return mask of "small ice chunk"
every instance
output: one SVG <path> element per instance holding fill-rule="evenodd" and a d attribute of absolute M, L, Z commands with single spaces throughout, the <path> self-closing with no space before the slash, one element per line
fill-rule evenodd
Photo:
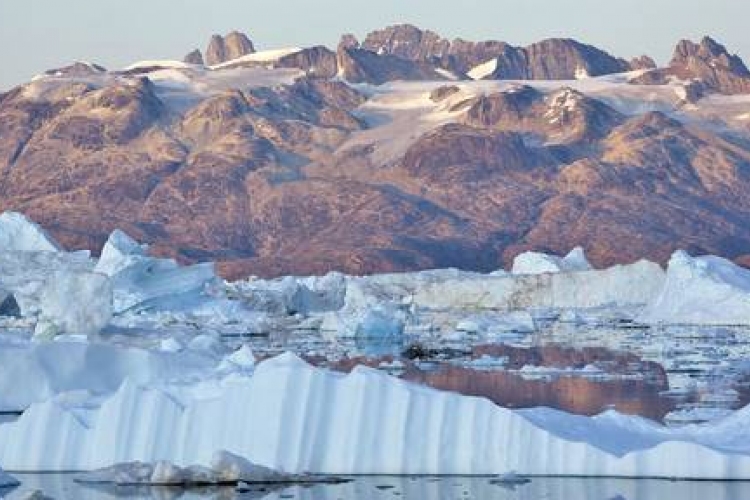
<path fill-rule="evenodd" d="M 184 347 L 181 342 L 173 337 L 171 337 L 161 340 L 160 345 L 160 350 L 166 352 L 178 352 L 183 351 Z"/>
<path fill-rule="evenodd" d="M 288 476 L 272 469 L 255 464 L 244 458 L 226 451 L 219 451 L 213 454 L 211 462 L 211 468 L 220 482 L 230 482 L 263 483 L 280 482 L 288 479 Z"/>
<path fill-rule="evenodd" d="M 184 469 L 180 468 L 169 462 L 165 461 L 159 461 L 154 464 L 152 473 L 150 479 L 150 484 L 159 485 L 176 485 L 185 484 L 188 479 Z"/>

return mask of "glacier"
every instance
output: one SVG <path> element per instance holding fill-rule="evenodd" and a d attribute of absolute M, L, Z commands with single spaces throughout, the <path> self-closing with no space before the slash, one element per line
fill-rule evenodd
<path fill-rule="evenodd" d="M 342 474 L 487 475 L 513 471 L 526 475 L 686 478 L 699 479 L 750 479 L 750 407 L 713 424 L 672 429 L 638 417 L 624 416 L 611 411 L 592 418 L 576 416 L 544 408 L 514 411 L 496 406 L 487 400 L 416 386 L 363 366 L 346 375 L 312 367 L 290 353 L 260 362 L 251 376 L 232 376 L 209 388 L 198 386 L 145 387 L 126 380 L 115 393 L 81 413 L 51 401 L 32 405 L 16 422 L 0 425 L 0 462 L 10 471 L 91 470 L 127 462 L 169 462 L 183 468 L 193 464 L 210 466 L 215 452 L 225 450 L 265 467 L 290 473 Z"/>

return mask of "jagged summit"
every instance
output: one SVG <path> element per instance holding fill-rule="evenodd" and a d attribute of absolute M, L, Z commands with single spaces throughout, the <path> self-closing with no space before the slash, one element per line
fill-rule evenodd
<path fill-rule="evenodd" d="M 448 40 L 430 31 L 403 25 L 378 30 L 364 37 L 344 36 L 335 51 L 322 46 L 274 48 L 260 52 L 240 33 L 214 37 L 211 62 L 233 58 L 213 66 L 196 50 L 187 62 L 146 60 L 115 72 L 85 64 L 54 70 L 0 96 L 0 209 L 29 213 L 67 247 L 100 249 L 113 228 L 121 228 L 163 255 L 190 261 L 216 260 L 225 276 L 323 273 L 334 269 L 356 273 L 446 267 L 495 270 L 526 249 L 563 252 L 582 244 L 596 266 L 644 257 L 664 262 L 676 247 L 743 260 L 750 254 L 750 103 L 719 94 L 742 92 L 749 79 L 744 64 L 715 41 L 681 42 L 670 67 L 656 69 L 648 57 L 629 62 L 577 41 L 560 37 L 519 48 L 500 41 Z M 629 83 L 634 67 L 647 87 Z"/>
<path fill-rule="evenodd" d="M 700 70 L 704 66 L 711 66 L 721 70 L 730 72 L 735 75 L 741 77 L 750 77 L 750 73 L 740 57 L 729 53 L 725 46 L 710 37 L 706 36 L 699 43 L 695 43 L 689 40 L 681 40 L 676 47 L 670 66 L 675 67 L 683 66 Z"/>
<path fill-rule="evenodd" d="M 212 35 L 205 53 L 205 63 L 210 66 L 221 64 L 238 58 L 256 52 L 253 42 L 243 33 L 237 31 L 233 31 L 225 36 L 217 35 Z"/>
<path fill-rule="evenodd" d="M 725 94 L 742 94 L 750 92 L 750 72 L 740 57 L 729 52 L 726 47 L 707 35 L 698 43 L 688 40 L 681 40 L 677 45 L 668 67 L 655 70 L 648 72 L 636 79 L 634 83 L 663 84 L 674 78 L 692 83 L 692 91 L 700 95 L 706 91 L 710 91 Z"/>

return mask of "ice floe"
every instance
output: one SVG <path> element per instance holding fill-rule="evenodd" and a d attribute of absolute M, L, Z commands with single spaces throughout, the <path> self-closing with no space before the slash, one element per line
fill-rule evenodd
<path fill-rule="evenodd" d="M 241 482 L 248 483 L 276 483 L 280 482 L 291 483 L 298 479 L 294 476 L 269 469 L 252 463 L 244 458 L 225 451 L 221 450 L 214 453 L 210 463 L 204 466 L 198 465 L 183 467 L 177 466 L 167 461 L 158 461 L 153 463 L 133 462 L 117 464 L 79 475 L 77 481 L 85 483 L 109 483 L 119 485 L 189 485 L 235 483 Z"/>

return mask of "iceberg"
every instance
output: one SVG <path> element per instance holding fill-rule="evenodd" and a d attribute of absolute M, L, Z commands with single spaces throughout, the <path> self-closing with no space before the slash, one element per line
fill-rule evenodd
<path fill-rule="evenodd" d="M 427 310 L 448 310 L 455 309 L 508 311 L 542 309 L 587 309 L 607 307 L 643 307 L 658 296 L 664 286 L 665 274 L 660 265 L 644 260 L 628 265 L 617 265 L 606 269 L 557 273 L 514 275 L 481 275 L 428 283 L 417 290 L 413 299 L 414 305 Z"/>
<path fill-rule="evenodd" d="M 164 352 L 133 347 L 128 348 L 105 343 L 78 342 L 57 340 L 52 342 L 34 343 L 22 343 L 3 340 L 0 346 L 0 411 L 23 411 L 33 404 L 73 392 L 101 396 L 114 393 L 126 379 L 138 384 L 152 385 L 209 376 L 220 362 L 220 357 L 201 351 Z M 55 404 L 63 403 L 63 399 L 57 399 Z"/>
<path fill-rule="evenodd" d="M 116 229 L 109 237 L 103 248 L 100 260 L 96 264 L 95 271 L 110 277 L 114 289 L 113 303 L 114 313 L 118 314 L 135 309 L 144 310 L 154 310 L 175 308 L 186 309 L 197 306 L 196 302 L 203 303 L 205 298 L 204 292 L 207 286 L 216 280 L 213 262 L 184 267 L 179 266 L 173 259 L 161 259 L 148 256 L 145 246 L 139 244 L 123 232 Z"/>
<path fill-rule="evenodd" d="M 84 272 L 58 271 L 49 278 L 41 291 L 40 300 L 40 315 L 35 332 L 35 337 L 49 339 L 64 333 L 90 336 L 97 334 L 108 324 L 112 317 L 112 285 L 108 277 L 100 273 Z"/>
<path fill-rule="evenodd" d="M 738 325 L 750 325 L 750 271 L 722 258 L 713 256 L 692 257 L 684 251 L 677 251 L 672 256 L 668 265 L 665 284 L 661 292 L 640 315 L 639 320 L 648 324 Z"/>
<path fill-rule="evenodd" d="M 520 275 L 523 274 L 535 274 L 554 273 L 578 271 L 587 271 L 593 269 L 586 257 L 582 247 L 576 247 L 563 257 L 537 252 L 525 252 L 515 257 L 512 266 L 512 274 Z"/>
<path fill-rule="evenodd" d="M 223 450 L 214 453 L 209 467 L 196 465 L 183 468 L 166 461 L 160 461 L 153 463 L 134 462 L 117 464 L 80 475 L 75 479 L 79 482 L 86 483 L 109 483 L 119 485 L 191 485 L 237 483 L 241 482 L 250 484 L 257 483 L 293 483 L 301 478 L 269 469 L 255 464 L 241 457 Z"/>
<path fill-rule="evenodd" d="M 5 212 L 0 215 L 0 252 L 56 252 L 61 251 L 61 247 L 37 224 L 28 219 L 27 217 L 19 213 L 11 212 Z"/>
<path fill-rule="evenodd" d="M 7 488 L 12 488 L 20 485 L 20 482 L 15 478 L 9 474 L 4 471 L 0 467 L 0 490 Z"/>
<path fill-rule="evenodd" d="M 366 367 L 356 367 L 348 376 L 315 368 L 289 353 L 261 362 L 251 376 L 234 376 L 218 386 L 214 391 L 145 387 L 126 380 L 115 393 L 87 409 L 85 421 L 76 410 L 49 401 L 33 405 L 17 421 L 0 425 L 0 462 L 14 470 L 91 470 L 126 462 L 169 462 L 181 468 L 196 464 L 210 467 L 216 450 L 224 450 L 270 469 L 295 473 L 334 474 L 426 474 L 491 475 L 514 471 L 523 476 L 547 475 L 713 479 L 750 479 L 750 407 L 714 423 L 669 429 L 641 418 L 625 416 L 611 411 L 595 417 L 577 416 L 545 408 L 517 411 L 498 407 L 486 399 L 464 396 L 414 385 Z"/>

